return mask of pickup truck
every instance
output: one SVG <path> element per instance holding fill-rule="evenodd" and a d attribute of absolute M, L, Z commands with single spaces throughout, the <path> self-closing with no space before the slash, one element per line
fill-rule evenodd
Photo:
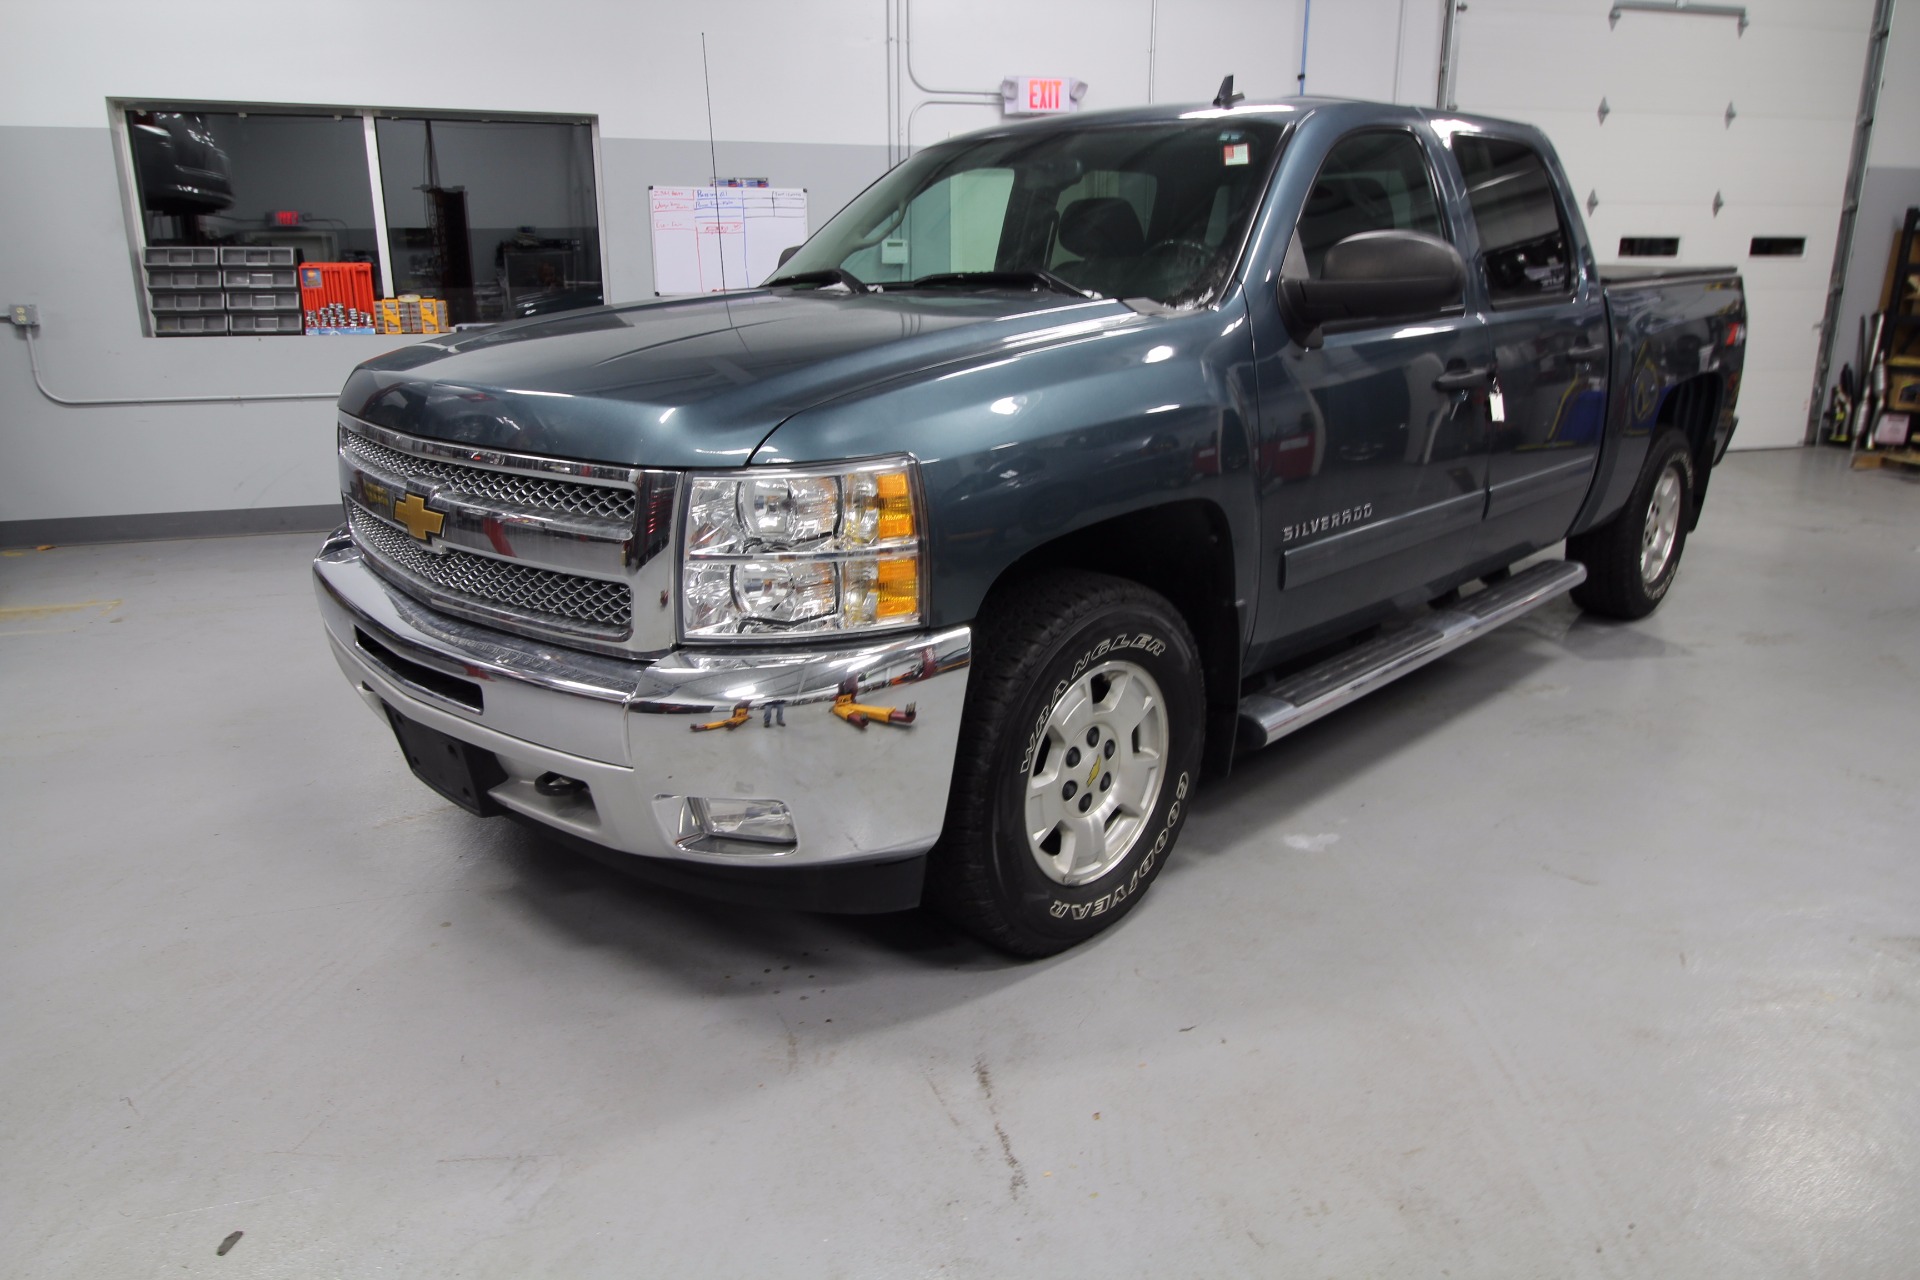
<path fill-rule="evenodd" d="M 1602 272 L 1553 149 L 1531 126 L 1409 107 L 1303 98 L 1244 102 L 1225 90 L 1215 104 L 1080 114 L 992 129 L 922 149 L 878 179 L 752 290 L 589 309 L 429 340 L 360 365 L 338 399 L 338 458 L 347 520 L 316 558 L 317 595 L 335 658 L 425 783 L 479 815 L 506 814 L 682 889 L 811 910 L 890 911 L 927 904 L 1014 955 L 1048 955 L 1087 939 L 1134 908 L 1170 856 L 1203 776 L 1562 593 L 1605 618 L 1640 618 L 1667 594 L 1734 420 L 1746 325 L 1741 281 L 1731 269 Z"/>

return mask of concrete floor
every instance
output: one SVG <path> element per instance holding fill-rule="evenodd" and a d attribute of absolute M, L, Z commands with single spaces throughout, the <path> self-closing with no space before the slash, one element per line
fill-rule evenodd
<path fill-rule="evenodd" d="M 1667 606 L 1640 626 L 1599 625 L 1562 606 L 1524 620 L 1258 756 L 1199 800 L 1175 859 L 1139 912 L 1093 945 L 1043 964 L 1013 964 L 918 916 L 850 920 L 734 910 L 647 889 L 507 824 L 475 821 L 417 785 L 327 656 L 307 582 L 308 536 L 61 549 L 0 558 L 0 1134 L 0 1274 L 23 1277 L 712 1276 L 1913 1276 L 1920 1266 L 1920 486 L 1806 453 L 1731 458 Z"/>

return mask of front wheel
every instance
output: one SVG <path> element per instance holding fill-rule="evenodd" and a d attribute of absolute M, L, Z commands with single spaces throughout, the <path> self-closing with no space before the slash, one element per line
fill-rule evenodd
<path fill-rule="evenodd" d="M 1568 557 L 1586 565 L 1589 578 L 1572 592 L 1575 602 L 1593 614 L 1633 621 L 1649 615 L 1661 602 L 1674 580 L 1692 521 L 1697 484 L 1694 458 L 1684 434 L 1671 428 L 1655 439 L 1640 477 L 1624 509 L 1605 525 L 1568 539 Z"/>
<path fill-rule="evenodd" d="M 976 624 L 976 657 L 945 828 L 930 868 L 929 899 L 949 918 L 990 944 L 1024 957 L 1054 954 L 1089 938 L 1128 912 L 1163 866 L 1176 839 L 1198 774 L 1204 726 L 1204 694 L 1196 644 L 1178 612 L 1161 596 L 1127 580 L 1083 572 L 1054 572 L 1025 579 L 998 591 Z"/>

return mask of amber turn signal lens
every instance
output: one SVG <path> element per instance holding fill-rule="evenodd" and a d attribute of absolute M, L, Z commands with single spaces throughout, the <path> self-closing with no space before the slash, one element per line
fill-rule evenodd
<path fill-rule="evenodd" d="M 883 560 L 876 565 L 875 595 L 877 619 L 896 618 L 910 616 L 917 612 L 919 601 L 918 566 L 916 559 L 903 557 Z"/>
<path fill-rule="evenodd" d="M 908 477 L 904 472 L 883 472 L 875 477 L 879 510 L 877 537 L 881 540 L 911 537 L 915 534 L 912 499 Z"/>

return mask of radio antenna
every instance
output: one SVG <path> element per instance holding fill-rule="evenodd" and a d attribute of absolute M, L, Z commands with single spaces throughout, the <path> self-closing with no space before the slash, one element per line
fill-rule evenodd
<path fill-rule="evenodd" d="M 723 298 L 730 319 L 730 302 L 725 301 L 728 289 L 725 273 L 725 259 L 724 236 L 720 234 L 720 218 L 717 155 L 711 103 L 711 86 L 707 55 L 706 34 L 703 30 L 701 34 L 703 79 L 705 89 L 706 109 L 709 134 L 710 164 L 712 171 L 710 179 L 714 193 L 713 215 L 715 222 L 715 236 Z"/>

